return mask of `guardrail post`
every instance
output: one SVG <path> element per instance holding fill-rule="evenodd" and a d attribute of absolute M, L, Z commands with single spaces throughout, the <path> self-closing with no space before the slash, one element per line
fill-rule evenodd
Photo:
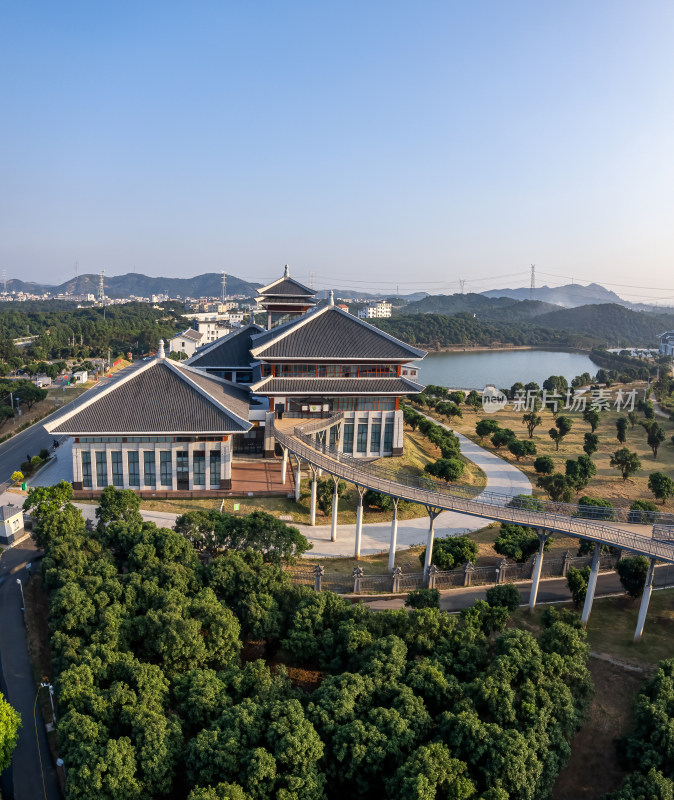
<path fill-rule="evenodd" d="M 529 610 L 533 611 L 536 604 L 537 595 L 542 568 L 544 548 L 547 539 L 548 538 L 539 534 L 539 550 L 536 557 L 529 600 Z"/>
<path fill-rule="evenodd" d="M 463 586 L 470 586 L 472 582 L 473 573 L 475 572 L 475 566 L 470 562 L 466 562 L 464 566 L 464 577 Z"/>
<path fill-rule="evenodd" d="M 390 572 L 394 569 L 395 561 L 395 556 L 397 540 L 398 516 L 398 506 L 399 498 L 393 498 L 393 515 L 391 527 L 390 547 L 389 551 L 388 568 Z"/>
<path fill-rule="evenodd" d="M 437 574 L 439 570 L 436 565 L 432 564 L 431 565 L 427 572 L 427 588 L 431 589 L 435 588 L 436 578 Z"/>
<path fill-rule="evenodd" d="M 591 568 L 581 620 L 584 627 L 586 626 L 591 612 L 596 586 L 600 563 L 600 555 L 601 547 L 599 543 L 595 543 L 594 546 Z"/>
<path fill-rule="evenodd" d="M 561 573 L 562 577 L 566 576 L 568 570 L 570 558 L 570 552 L 568 549 L 564 554 Z"/>
<path fill-rule="evenodd" d="M 310 514 L 310 525 L 315 527 L 316 517 L 317 487 L 318 476 L 316 468 L 312 466 L 311 469 L 312 478 L 311 487 Z"/>
<path fill-rule="evenodd" d="M 400 593 L 400 582 L 402 575 L 402 569 L 398 566 L 393 569 L 392 593 Z"/>
<path fill-rule="evenodd" d="M 362 568 L 354 566 L 352 576 L 354 580 L 354 594 L 359 594 L 361 590 L 361 579 L 364 573 Z"/>
<path fill-rule="evenodd" d="M 316 565 L 313 570 L 314 574 L 315 582 L 314 587 L 316 592 L 321 592 L 322 586 L 322 578 L 324 574 L 324 567 L 321 565 Z"/>
<path fill-rule="evenodd" d="M 282 485 L 286 484 L 287 471 L 288 455 L 288 450 L 285 446 L 282 449 L 283 454 L 281 475 L 282 481 Z"/>
<path fill-rule="evenodd" d="M 355 558 L 358 559 L 360 558 L 363 518 L 363 497 L 366 490 L 364 487 L 357 486 L 358 498 L 356 525 L 355 550 Z"/>
<path fill-rule="evenodd" d="M 296 455 L 296 462 L 295 485 L 295 501 L 299 502 L 300 498 L 301 478 L 301 459 Z"/>
<path fill-rule="evenodd" d="M 652 590 L 653 577 L 656 559 L 651 558 L 640 606 L 638 617 L 637 625 L 634 637 L 634 642 L 639 642 L 643 636 L 643 632 Z"/>
<path fill-rule="evenodd" d="M 332 506 L 331 525 L 331 542 L 337 541 L 338 504 L 339 500 L 339 478 L 334 476 L 333 477 L 334 486 Z"/>

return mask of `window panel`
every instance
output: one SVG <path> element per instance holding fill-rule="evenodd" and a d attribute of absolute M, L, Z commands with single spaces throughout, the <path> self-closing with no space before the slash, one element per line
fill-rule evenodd
<path fill-rule="evenodd" d="M 91 462 L 91 455 L 89 451 L 84 451 L 81 453 L 82 473 L 82 482 L 84 488 L 93 488 Z"/>
<path fill-rule="evenodd" d="M 144 457 L 144 485 L 150 487 L 156 487 L 156 474 L 155 451 L 144 451 L 143 455 Z"/>

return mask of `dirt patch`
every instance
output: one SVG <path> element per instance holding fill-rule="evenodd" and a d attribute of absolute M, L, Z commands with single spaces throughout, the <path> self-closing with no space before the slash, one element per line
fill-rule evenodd
<path fill-rule="evenodd" d="M 309 693 L 315 691 L 323 681 L 325 674 L 319 670 L 297 667 L 288 664 L 288 653 L 281 648 L 277 649 L 271 656 L 268 651 L 265 640 L 249 640 L 244 643 L 240 656 L 243 663 L 263 659 L 271 670 L 275 671 L 283 666 L 293 687 L 301 689 Z"/>
<path fill-rule="evenodd" d="M 552 793 L 553 800 L 578 800 L 602 797 L 605 793 L 617 789 L 627 772 L 618 763 L 614 741 L 631 729 L 634 697 L 646 678 L 643 673 L 631 671 L 604 660 L 591 658 L 588 664 L 595 687 L 595 694 L 592 700 L 588 717 L 582 728 L 571 740 L 572 755 L 567 766 L 560 774 Z"/>

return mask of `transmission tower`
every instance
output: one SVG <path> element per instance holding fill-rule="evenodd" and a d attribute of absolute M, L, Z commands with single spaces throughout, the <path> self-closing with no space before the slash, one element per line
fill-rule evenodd
<path fill-rule="evenodd" d="M 6 271 L 4 268 L 2 271 L 3 292 L 4 295 L 8 294 L 7 293 L 7 284 Z"/>
<path fill-rule="evenodd" d="M 459 279 L 461 295 L 462 294 L 464 294 L 466 280 L 464 279 Z"/>
<path fill-rule="evenodd" d="M 104 281 L 104 271 L 100 272 L 99 279 L 98 300 L 101 305 L 103 305 L 105 300 Z"/>
<path fill-rule="evenodd" d="M 535 264 L 531 264 L 531 270 L 530 291 L 530 295 L 529 299 L 534 301 L 535 293 Z"/>
<path fill-rule="evenodd" d="M 310 287 L 313 291 L 314 290 L 315 276 L 315 271 L 311 271 L 310 274 Z"/>
<path fill-rule="evenodd" d="M 226 300 L 226 275 L 224 271 L 222 273 L 221 286 L 222 284 L 221 295 L 221 300 L 222 304 L 225 304 Z"/>

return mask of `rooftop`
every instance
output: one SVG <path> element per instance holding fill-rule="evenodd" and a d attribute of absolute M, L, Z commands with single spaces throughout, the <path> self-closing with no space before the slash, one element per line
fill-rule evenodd
<path fill-rule="evenodd" d="M 252 345 L 252 336 L 258 334 L 264 330 L 260 327 L 252 324 L 246 327 L 237 329 L 231 333 L 201 348 L 189 359 L 185 363 L 190 366 L 201 369 L 210 368 L 249 368 L 252 359 L 250 353 Z"/>
<path fill-rule="evenodd" d="M 156 358 L 104 390 L 70 412 L 44 424 L 49 433 L 74 435 L 125 434 L 224 434 L 246 432 L 251 426 L 248 421 L 249 395 L 247 391 L 227 382 L 164 358 Z"/>
<path fill-rule="evenodd" d="M 417 394 L 423 391 L 423 386 L 404 378 L 283 378 L 269 377 L 251 386 L 251 391 L 258 394 L 281 395 L 321 395 L 325 396 L 340 395 L 392 395 L 397 396 L 409 394 Z"/>

